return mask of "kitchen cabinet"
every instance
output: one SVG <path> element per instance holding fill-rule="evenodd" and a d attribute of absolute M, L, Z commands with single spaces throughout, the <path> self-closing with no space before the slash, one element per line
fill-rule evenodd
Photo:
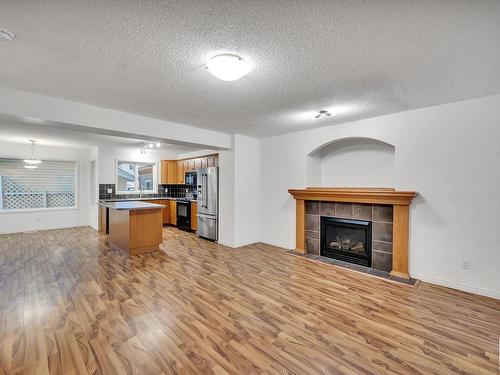
<path fill-rule="evenodd" d="M 169 200 L 170 215 L 169 224 L 174 225 L 178 224 L 177 223 L 177 202 L 174 200 Z"/>
<path fill-rule="evenodd" d="M 98 208 L 99 212 L 98 221 L 98 232 L 104 234 L 108 234 L 108 215 L 107 208 L 99 204 Z"/>
<path fill-rule="evenodd" d="M 218 166 L 218 162 L 217 163 L 216 160 L 216 155 L 211 155 L 207 157 L 207 167 L 211 167 Z M 217 156 L 217 161 L 218 161 L 218 157 Z"/>
<path fill-rule="evenodd" d="M 195 171 L 198 169 L 202 168 L 218 166 L 218 154 L 213 154 L 196 158 L 180 160 L 165 160 L 161 161 L 161 171 L 160 184 L 185 184 L 185 173 L 191 171 Z"/>
<path fill-rule="evenodd" d="M 166 206 L 162 208 L 162 223 L 165 224 L 165 212 L 168 212 L 168 201 L 166 200 L 148 200 L 144 202 L 150 203 L 163 205 Z"/>
<path fill-rule="evenodd" d="M 176 225 L 176 218 L 177 214 L 176 209 L 176 201 L 174 200 L 161 200 L 162 204 L 165 206 L 163 210 L 163 223 L 164 225 L 168 224 L 172 225 Z"/>
<path fill-rule="evenodd" d="M 169 200 L 164 200 L 166 201 L 163 201 L 165 206 L 163 210 L 163 224 L 169 224 L 170 220 L 170 207 Z"/>
<path fill-rule="evenodd" d="M 184 180 L 185 176 L 184 177 L 185 172 L 184 161 L 180 160 L 181 161 L 177 161 L 177 184 L 184 184 Z"/>
<path fill-rule="evenodd" d="M 195 202 L 191 202 L 191 219 L 190 217 L 191 223 L 191 229 L 194 231 L 198 230 L 197 229 L 197 203 Z"/>
<path fill-rule="evenodd" d="M 177 161 L 175 160 L 162 160 L 160 164 L 160 184 L 176 184 L 177 182 Z"/>

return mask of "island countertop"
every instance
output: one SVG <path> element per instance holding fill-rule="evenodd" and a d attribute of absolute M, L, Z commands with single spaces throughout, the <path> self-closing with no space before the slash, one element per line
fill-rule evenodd
<path fill-rule="evenodd" d="M 160 209 L 166 207 L 163 205 L 154 203 L 150 203 L 138 201 L 126 201 L 108 202 L 104 202 L 100 201 L 98 204 L 105 207 L 116 210 L 139 210 L 156 209 Z"/>

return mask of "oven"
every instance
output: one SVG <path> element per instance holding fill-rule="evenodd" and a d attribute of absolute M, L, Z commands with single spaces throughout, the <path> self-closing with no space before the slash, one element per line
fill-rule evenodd
<path fill-rule="evenodd" d="M 191 231 L 191 202 L 187 200 L 177 200 L 176 204 L 177 208 L 177 227 L 182 230 Z"/>

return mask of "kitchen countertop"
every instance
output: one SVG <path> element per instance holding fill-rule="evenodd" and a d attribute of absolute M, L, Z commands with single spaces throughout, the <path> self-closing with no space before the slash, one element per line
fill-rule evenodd
<path fill-rule="evenodd" d="M 100 202 L 122 202 L 143 201 L 164 200 L 177 200 L 175 201 L 181 200 L 185 200 L 185 198 L 164 197 L 153 197 L 147 198 L 149 197 L 144 197 L 142 198 L 122 198 L 106 199 L 98 201 Z M 197 200 L 193 199 L 189 201 L 192 202 L 197 202 Z"/>
<path fill-rule="evenodd" d="M 99 205 L 112 209 L 119 210 L 137 210 L 158 209 L 166 206 L 158 204 L 136 201 L 129 201 L 111 202 L 107 202 L 99 201 Z"/>

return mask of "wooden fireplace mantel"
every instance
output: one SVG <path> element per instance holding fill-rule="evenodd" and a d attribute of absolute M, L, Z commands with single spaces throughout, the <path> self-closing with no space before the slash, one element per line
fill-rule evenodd
<path fill-rule="evenodd" d="M 418 193 L 410 191 L 397 191 L 391 188 L 319 188 L 312 187 L 304 189 L 289 189 L 288 192 L 296 199 L 296 251 L 305 252 L 305 201 L 323 201 L 376 204 L 393 205 L 393 261 L 391 274 L 396 276 L 409 278 L 408 265 L 409 220 L 409 206 L 412 200 Z"/>

